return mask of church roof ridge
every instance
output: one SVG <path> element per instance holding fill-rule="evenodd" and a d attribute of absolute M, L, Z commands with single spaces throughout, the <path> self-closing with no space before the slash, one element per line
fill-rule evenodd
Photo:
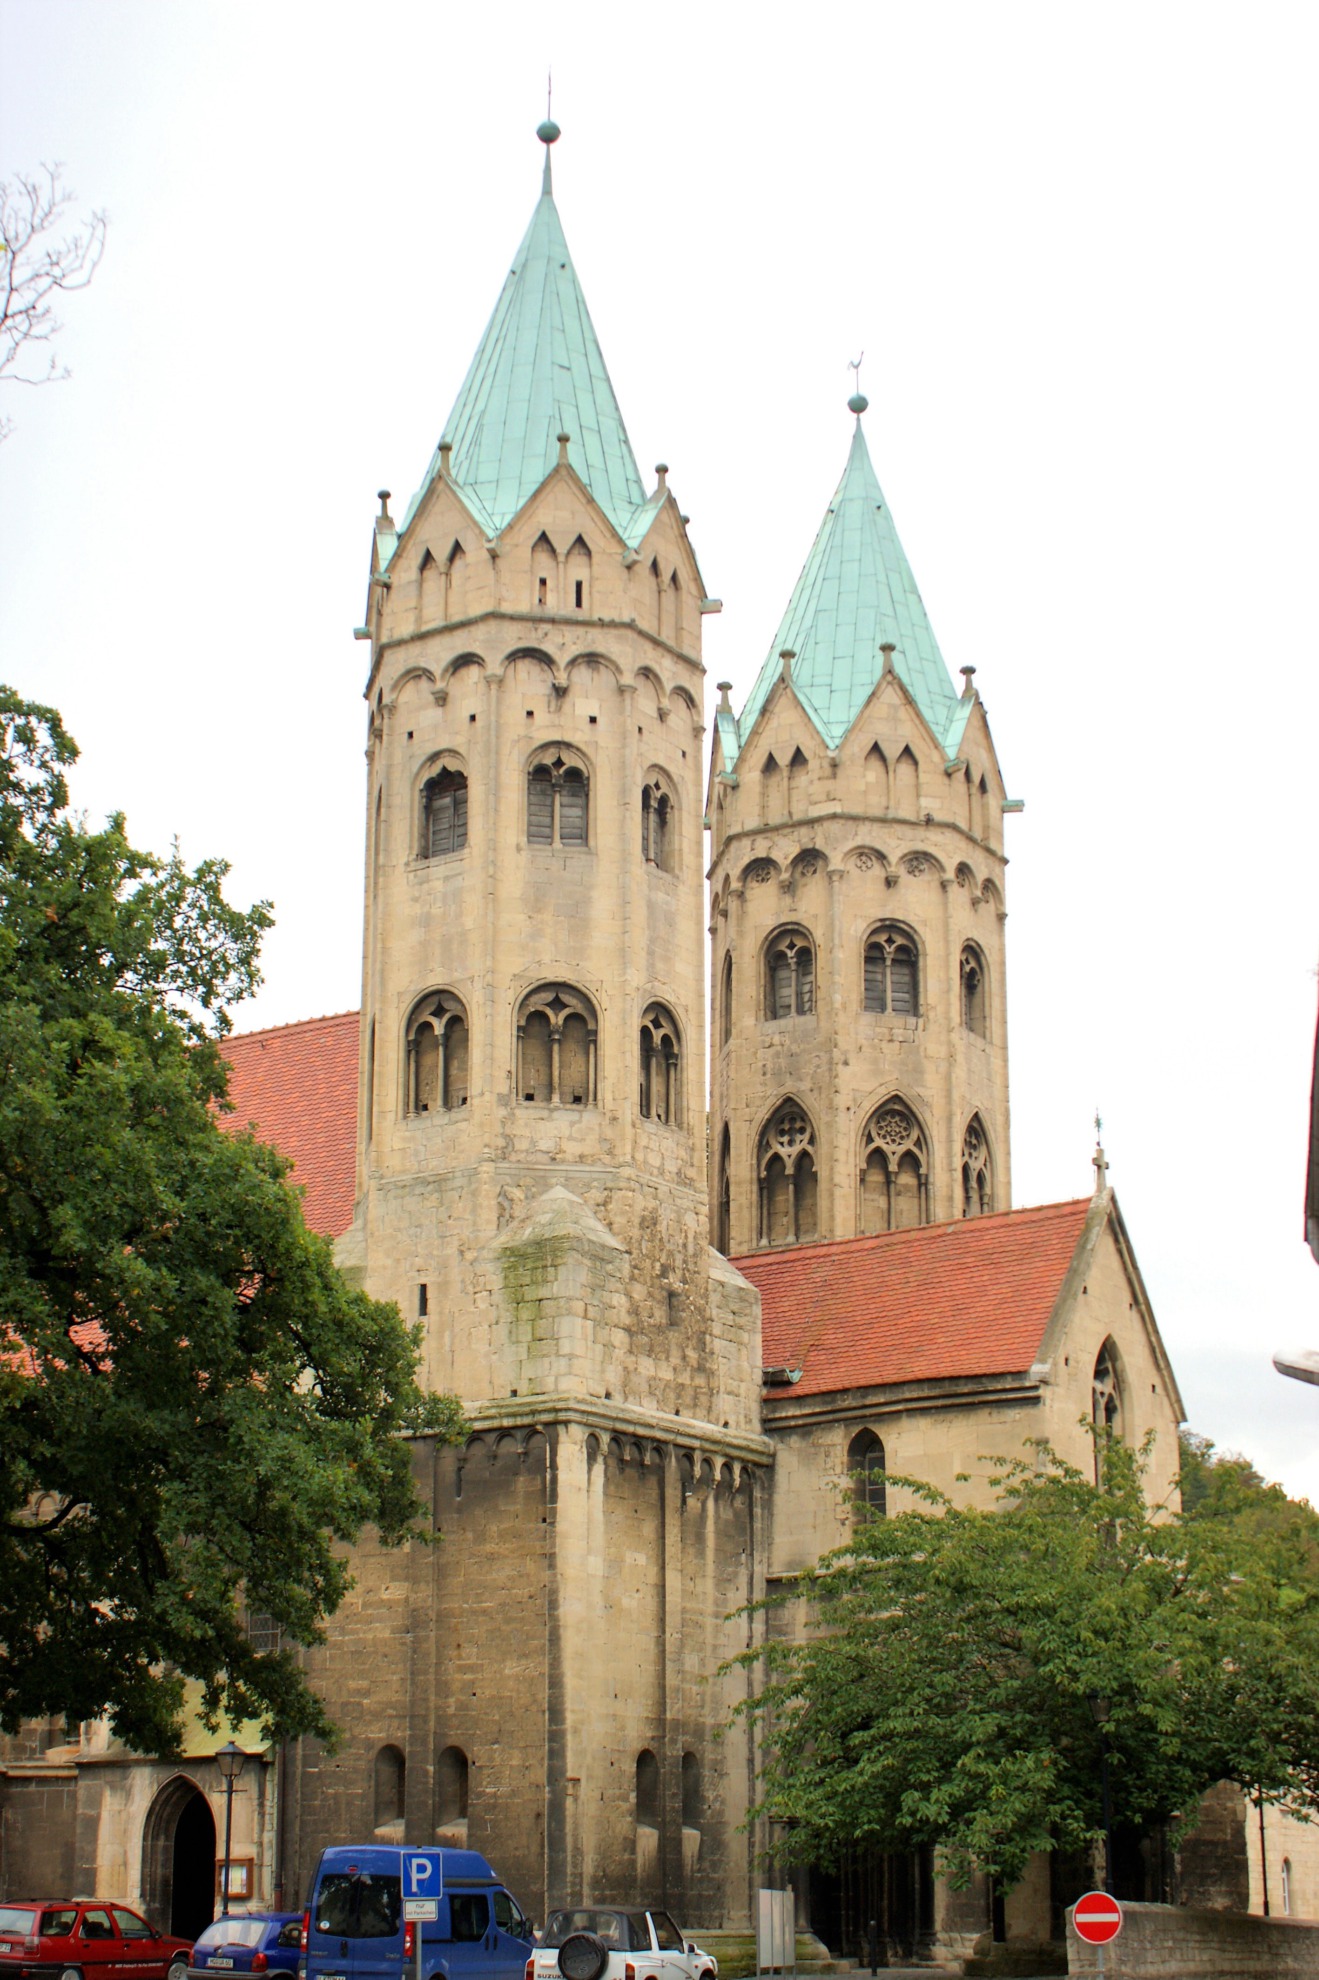
<path fill-rule="evenodd" d="M 767 656 L 735 727 L 740 750 L 782 670 L 782 654 L 790 649 L 792 685 L 829 748 L 839 746 L 883 672 L 882 645 L 892 643 L 894 668 L 948 754 L 954 754 L 968 713 L 954 687 L 872 464 L 858 412 L 848 459 Z M 865 403 L 857 397 L 848 404 L 854 410 Z"/>
<path fill-rule="evenodd" d="M 479 522 L 493 535 L 506 526 L 559 460 L 558 435 L 568 434 L 572 467 L 626 542 L 648 522 L 647 499 L 614 390 L 565 237 L 549 180 L 549 147 L 559 130 L 547 122 L 538 133 L 547 147 L 543 190 L 421 485 L 406 514 L 405 529 L 441 468 L 441 447 L 449 447 L 448 476 Z"/>

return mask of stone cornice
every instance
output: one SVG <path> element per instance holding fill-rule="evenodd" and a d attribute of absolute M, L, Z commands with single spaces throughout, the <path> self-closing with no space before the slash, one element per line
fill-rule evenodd
<path fill-rule="evenodd" d="M 773 1463 L 776 1449 L 770 1437 L 737 1432 L 694 1418 L 685 1418 L 587 1395 L 564 1394 L 500 1399 L 473 1405 L 465 1410 L 472 1430 L 532 1428 L 550 1424 L 571 1424 L 608 1436 L 646 1437 L 674 1446 L 690 1446 L 704 1453 L 764 1465 Z"/>
<path fill-rule="evenodd" d="M 887 1415 L 954 1408 L 983 1408 L 1005 1403 L 1020 1406 L 1037 1406 L 1041 1400 L 1041 1384 L 1028 1373 L 940 1379 L 828 1392 L 799 1397 L 787 1394 L 764 1398 L 765 1425 L 772 1433 L 810 1424 L 860 1421 Z"/>

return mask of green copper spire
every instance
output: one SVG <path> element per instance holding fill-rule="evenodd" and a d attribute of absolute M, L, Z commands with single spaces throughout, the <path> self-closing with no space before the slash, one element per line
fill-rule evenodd
<path fill-rule="evenodd" d="M 859 414 L 847 464 L 770 650 L 736 726 L 744 741 L 775 681 L 781 677 L 783 651 L 792 651 L 791 684 L 828 745 L 836 748 L 853 723 L 883 671 L 882 645 L 893 645 L 893 665 L 934 732 L 952 754 L 966 718 L 966 706 L 955 691 L 871 463 L 859 417 L 867 402 L 857 394 L 848 405 Z"/>
<path fill-rule="evenodd" d="M 570 463 L 624 538 L 637 541 L 650 515 L 637 467 L 589 313 L 568 250 L 552 192 L 548 149 L 560 133 L 548 119 L 537 132 L 546 148 L 543 192 L 443 433 L 450 450 L 449 474 L 466 503 L 491 535 L 504 528 L 559 460 L 558 435 L 568 435 Z M 409 519 L 441 466 L 438 448 L 408 513 Z"/>

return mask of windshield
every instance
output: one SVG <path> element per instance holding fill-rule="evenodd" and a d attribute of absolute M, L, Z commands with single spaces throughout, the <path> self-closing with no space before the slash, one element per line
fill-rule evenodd
<path fill-rule="evenodd" d="M 37 1914 L 35 1909 L 6 1906 L 0 1908 L 0 1935 L 17 1936 L 35 1935 L 36 1921 Z"/>
<path fill-rule="evenodd" d="M 239 1917 L 222 1919 L 208 1926 L 195 1942 L 197 1947 L 208 1947 L 231 1944 L 253 1947 L 259 1945 L 266 1928 L 266 1920 Z"/>

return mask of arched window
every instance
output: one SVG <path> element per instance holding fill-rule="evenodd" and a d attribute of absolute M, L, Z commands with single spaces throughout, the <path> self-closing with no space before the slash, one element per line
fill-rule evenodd
<path fill-rule="evenodd" d="M 731 1248 L 731 1144 L 729 1128 L 725 1126 L 721 1139 L 719 1161 L 716 1248 L 725 1256 L 729 1255 Z"/>
<path fill-rule="evenodd" d="M 636 1820 L 638 1824 L 658 1828 L 660 1824 L 660 1775 L 658 1762 L 652 1750 L 644 1749 L 637 1757 L 635 1774 Z"/>
<path fill-rule="evenodd" d="M 916 758 L 909 746 L 905 746 L 895 761 L 893 777 L 893 809 L 897 815 L 911 819 L 920 818 L 919 770 Z"/>
<path fill-rule="evenodd" d="M 683 1753 L 681 1763 L 682 1827 L 699 1831 L 702 1825 L 703 1802 L 700 1760 L 693 1751 L 688 1750 Z"/>
<path fill-rule="evenodd" d="M 589 843 L 589 783 L 585 771 L 556 751 L 551 756 L 535 762 L 529 769 L 527 791 L 527 841 L 532 844 L 584 847 Z"/>
<path fill-rule="evenodd" d="M 813 1013 L 815 992 L 813 948 L 809 937 L 799 929 L 778 930 L 771 938 L 766 952 L 766 1014 L 769 1019 L 781 1019 Z"/>
<path fill-rule="evenodd" d="M 672 801 L 659 781 L 644 785 L 642 793 L 642 854 L 645 861 L 667 872 L 674 871 Z"/>
<path fill-rule="evenodd" d="M 962 1152 L 962 1216 L 969 1217 L 990 1214 L 993 1208 L 992 1166 L 987 1137 L 979 1114 L 972 1117 L 965 1131 Z"/>
<path fill-rule="evenodd" d="M 919 1016 L 919 963 L 915 937 L 899 924 L 883 924 L 867 938 L 864 953 L 864 1009 L 872 1013 L 910 1016 Z"/>
<path fill-rule="evenodd" d="M 794 1100 L 782 1104 L 761 1134 L 758 1148 L 759 1244 L 777 1245 L 811 1241 L 818 1235 L 818 1189 L 814 1129 L 804 1110 Z"/>
<path fill-rule="evenodd" d="M 1292 1911 L 1292 1867 L 1290 1858 L 1284 1858 L 1281 1867 L 1281 1896 L 1282 1912 L 1284 1916 L 1290 1916 Z"/>
<path fill-rule="evenodd" d="M 556 550 L 546 533 L 542 532 L 531 548 L 532 608 L 539 611 L 556 611 L 558 607 L 557 587 L 558 565 Z"/>
<path fill-rule="evenodd" d="M 460 772 L 445 768 L 427 782 L 423 789 L 422 804 L 421 854 L 422 858 L 434 858 L 462 850 L 467 845 L 468 793 L 467 777 Z"/>
<path fill-rule="evenodd" d="M 565 984 L 544 984 L 523 998 L 517 1017 L 516 1091 L 521 1101 L 570 1106 L 595 1106 L 597 1098 L 597 1058 L 598 1020 L 593 1004 L 579 991 Z"/>
<path fill-rule="evenodd" d="M 374 1830 L 378 1834 L 383 1830 L 397 1830 L 397 1840 L 402 1839 L 404 1821 L 406 1768 L 403 1753 L 394 1744 L 380 1747 L 375 1757 L 373 1773 Z"/>
<path fill-rule="evenodd" d="M 411 1115 L 466 1107 L 469 1090 L 469 1036 L 466 1010 L 460 999 L 451 992 L 429 992 L 414 1008 L 408 1020 L 406 1039 L 407 1073 L 405 1111 Z"/>
<path fill-rule="evenodd" d="M 731 951 L 724 956 L 721 974 L 720 1003 L 720 1036 L 722 1044 L 728 1044 L 732 1034 L 733 1004 L 733 963 Z"/>
<path fill-rule="evenodd" d="M 962 950 L 960 964 L 961 1002 L 962 1022 L 965 1028 L 982 1037 L 987 1036 L 985 982 L 985 966 L 981 954 L 974 945 L 966 944 Z"/>
<path fill-rule="evenodd" d="M 677 1024 L 667 1008 L 655 1002 L 646 1009 L 641 1020 L 639 1046 L 639 1109 L 642 1117 L 662 1124 L 677 1125 L 680 1108 L 680 1055 Z"/>
<path fill-rule="evenodd" d="M 435 1809 L 437 1830 L 443 1830 L 461 1846 L 465 1845 L 468 1814 L 469 1763 L 466 1755 L 458 1746 L 447 1746 L 438 1754 L 435 1779 Z"/>
<path fill-rule="evenodd" d="M 566 574 L 568 593 L 568 607 L 575 612 L 591 612 L 591 588 L 592 556 L 589 547 L 579 534 L 568 551 Z"/>
<path fill-rule="evenodd" d="M 761 819 L 764 824 L 778 821 L 783 815 L 783 771 L 772 751 L 767 754 L 762 766 L 761 781 Z"/>
<path fill-rule="evenodd" d="M 911 1109 L 900 1099 L 892 1098 L 879 1107 L 868 1122 L 861 1142 L 861 1227 L 865 1235 L 918 1226 L 930 1222 L 929 1155 L 925 1137 Z"/>
<path fill-rule="evenodd" d="M 886 1517 L 886 1463 L 883 1442 L 868 1428 L 852 1438 L 847 1448 L 847 1469 L 853 1480 L 853 1497 L 857 1512 L 857 1523 L 863 1526 L 869 1519 Z"/>
<path fill-rule="evenodd" d="M 790 819 L 804 816 L 808 760 L 799 746 L 794 749 L 787 768 L 787 812 Z"/>
<path fill-rule="evenodd" d="M 1092 1380 L 1092 1418 L 1099 1430 L 1114 1436 L 1122 1436 L 1122 1398 L 1116 1350 L 1111 1340 L 1107 1340 L 1100 1349 Z"/>

